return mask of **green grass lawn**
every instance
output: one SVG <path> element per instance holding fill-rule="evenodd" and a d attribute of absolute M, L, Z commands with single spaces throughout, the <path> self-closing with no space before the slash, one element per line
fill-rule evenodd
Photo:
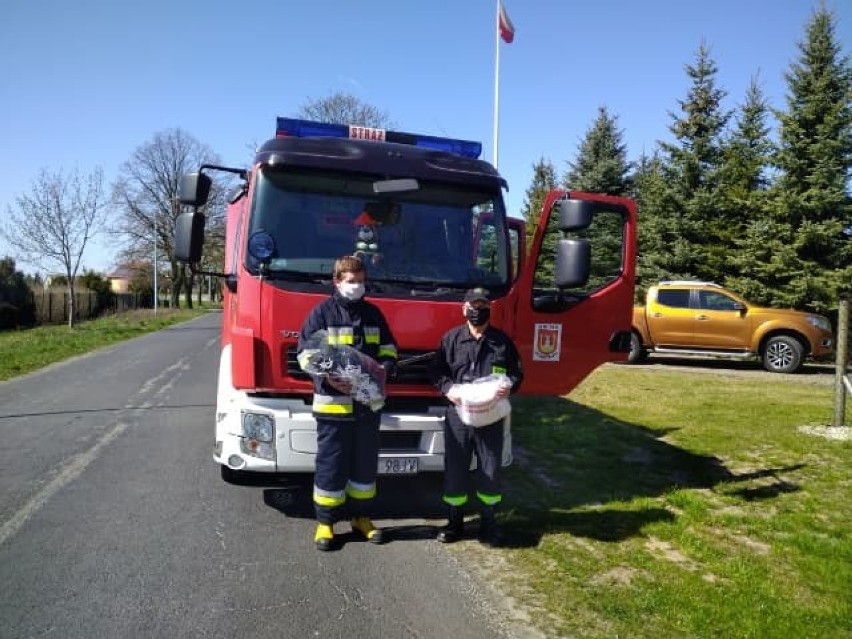
<path fill-rule="evenodd" d="M 491 578 L 518 603 L 517 610 L 549 636 L 593 638 L 823 638 L 852 637 L 852 443 L 803 433 L 799 427 L 829 425 L 832 415 L 833 387 L 785 381 L 750 380 L 717 374 L 654 371 L 612 365 L 598 370 L 567 398 L 520 398 L 513 403 L 513 434 L 518 454 L 506 477 L 506 501 L 502 515 L 507 547 L 494 551 L 466 541 L 454 547 L 492 570 Z"/>
<path fill-rule="evenodd" d="M 106 316 L 95 320 L 81 322 L 72 328 L 62 325 L 42 326 L 31 329 L 0 332 L 0 381 L 31 372 L 50 364 L 124 340 L 161 329 L 174 324 L 185 321 L 207 311 L 196 308 L 192 310 L 160 309 L 155 316 L 152 310 L 142 310 Z"/>

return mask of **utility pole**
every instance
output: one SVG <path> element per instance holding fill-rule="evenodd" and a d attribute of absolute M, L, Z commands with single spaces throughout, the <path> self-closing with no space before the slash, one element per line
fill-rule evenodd
<path fill-rule="evenodd" d="M 156 206 L 153 210 L 153 312 L 156 317 L 158 308 L 158 268 L 157 245 L 157 217 Z"/>

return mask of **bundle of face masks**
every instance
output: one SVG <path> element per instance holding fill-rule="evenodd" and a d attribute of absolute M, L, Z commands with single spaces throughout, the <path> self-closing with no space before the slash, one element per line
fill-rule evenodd
<path fill-rule="evenodd" d="M 329 345 L 327 330 L 320 330 L 311 335 L 297 359 L 303 371 L 313 375 L 322 376 L 334 375 L 349 382 L 351 386 L 350 394 L 354 400 L 367 406 L 374 411 L 378 411 L 384 406 L 386 373 L 382 365 L 370 357 L 347 345 Z"/>

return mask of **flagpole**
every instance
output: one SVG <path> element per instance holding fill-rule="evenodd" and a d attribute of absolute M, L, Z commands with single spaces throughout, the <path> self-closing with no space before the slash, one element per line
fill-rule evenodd
<path fill-rule="evenodd" d="M 498 168 L 499 112 L 499 62 L 500 40 L 500 0 L 496 0 L 496 5 L 495 26 L 494 30 L 495 36 L 495 66 L 494 89 L 493 126 L 493 167 Z"/>

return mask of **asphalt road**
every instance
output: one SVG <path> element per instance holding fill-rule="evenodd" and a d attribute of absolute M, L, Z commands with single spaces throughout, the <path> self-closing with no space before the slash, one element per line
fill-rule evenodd
<path fill-rule="evenodd" d="M 345 535 L 342 550 L 321 554 L 313 548 L 309 482 L 278 480 L 267 485 L 239 486 L 224 483 L 211 457 L 220 314 L 215 314 L 57 365 L 31 375 L 0 384 L 0 635 L 4 639 L 39 637 L 84 638 L 294 637 L 483 638 L 532 636 L 532 632 L 514 624 L 500 602 L 433 538 L 439 512 L 437 477 L 382 481 L 380 505 L 392 534 L 390 543 L 376 547 Z"/>

